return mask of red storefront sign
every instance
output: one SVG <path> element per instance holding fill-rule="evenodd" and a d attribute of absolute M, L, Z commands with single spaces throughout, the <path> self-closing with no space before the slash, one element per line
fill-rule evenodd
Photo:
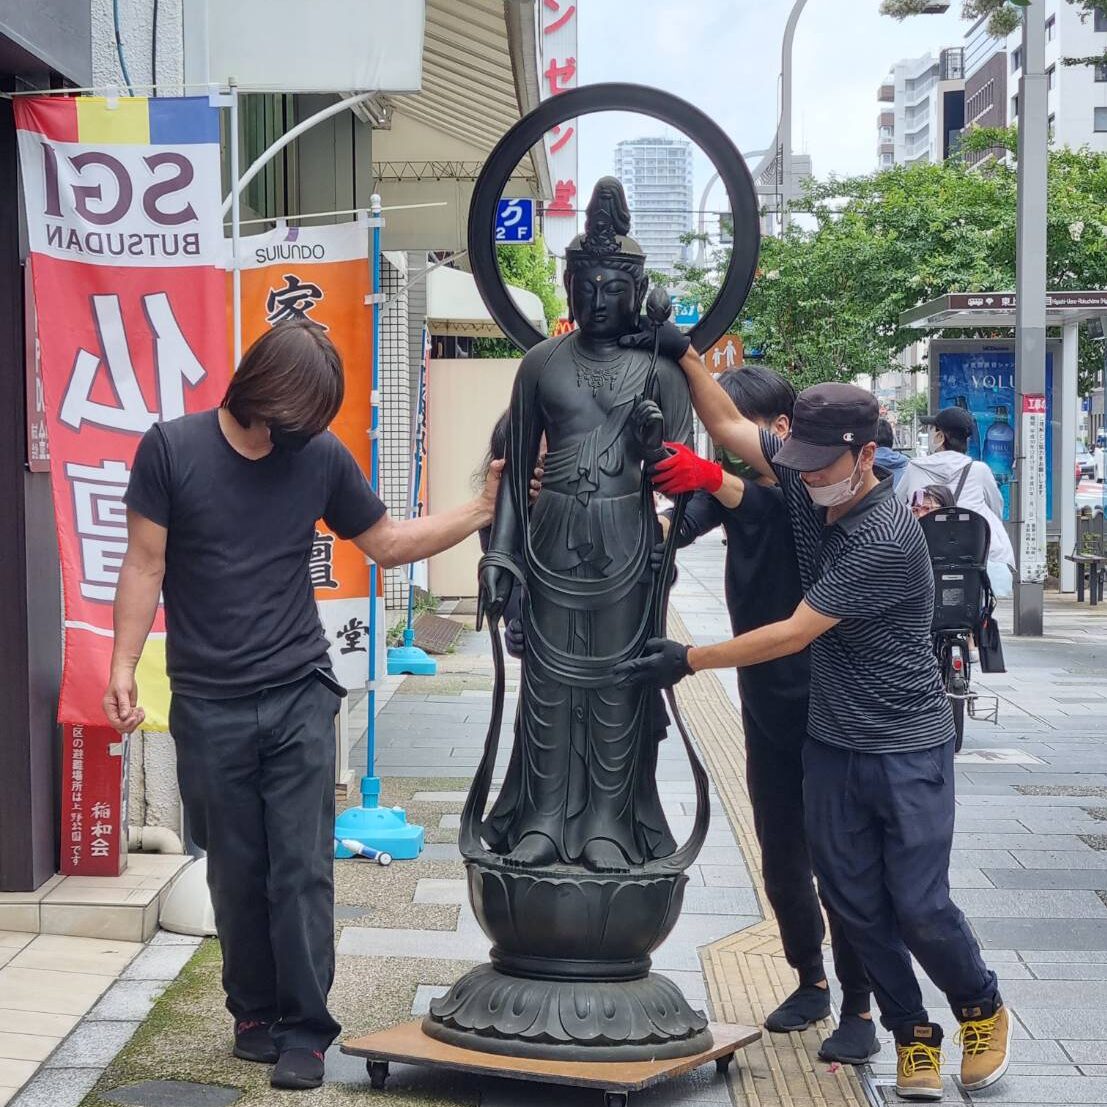
<path fill-rule="evenodd" d="M 63 729 L 60 872 L 65 875 L 118 876 L 126 867 L 127 841 L 126 782 L 126 740 L 108 727 L 65 725 Z"/>

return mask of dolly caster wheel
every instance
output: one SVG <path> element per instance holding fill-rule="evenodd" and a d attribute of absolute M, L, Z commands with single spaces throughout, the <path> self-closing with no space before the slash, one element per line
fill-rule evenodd
<path fill-rule="evenodd" d="M 717 1073 L 724 1074 L 729 1070 L 734 1058 L 734 1054 L 730 1054 L 717 1058 L 715 1062 Z"/>
<path fill-rule="evenodd" d="M 628 1099 L 628 1094 L 624 1092 L 605 1092 L 604 1099 L 604 1103 L 605 1107 L 627 1107 Z"/>
<path fill-rule="evenodd" d="M 367 1064 L 370 1080 L 370 1088 L 379 1090 L 384 1088 L 389 1074 L 389 1066 L 388 1062 L 376 1061 L 369 1061 Z"/>

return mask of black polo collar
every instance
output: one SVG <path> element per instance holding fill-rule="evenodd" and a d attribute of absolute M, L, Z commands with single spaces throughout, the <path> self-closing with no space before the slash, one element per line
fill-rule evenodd
<path fill-rule="evenodd" d="M 837 520 L 834 525 L 839 527 L 847 534 L 852 534 L 867 520 L 872 513 L 893 496 L 893 481 L 890 476 L 881 481 L 856 505 L 846 514 Z"/>

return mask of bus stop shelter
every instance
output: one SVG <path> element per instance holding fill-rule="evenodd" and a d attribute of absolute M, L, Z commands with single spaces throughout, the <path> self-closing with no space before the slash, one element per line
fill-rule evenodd
<path fill-rule="evenodd" d="M 1061 291 L 1047 293 L 1046 326 L 1061 331 L 1061 360 L 1059 377 L 1054 380 L 1060 442 L 1056 473 L 1057 517 L 1059 521 L 1061 592 L 1072 592 L 1075 587 L 1074 566 L 1063 558 L 1075 545 L 1076 511 L 1075 452 L 1080 400 L 1078 384 L 1079 325 L 1096 319 L 1107 325 L 1107 290 L 1085 291 Z M 972 331 L 995 337 L 1015 327 L 1017 296 L 1014 292 L 995 291 L 971 293 L 949 293 L 902 313 L 899 320 L 900 326 L 933 335 L 937 332 Z M 1016 550 L 1021 548 L 1020 535 L 1013 534 Z"/>

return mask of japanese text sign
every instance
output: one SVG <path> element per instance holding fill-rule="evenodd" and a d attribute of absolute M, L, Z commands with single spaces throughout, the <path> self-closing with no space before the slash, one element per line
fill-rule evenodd
<path fill-rule="evenodd" d="M 126 782 L 126 741 L 110 728 L 67 724 L 63 729 L 60 872 L 66 875 L 117 876 L 126 868 L 127 838 Z"/>
<path fill-rule="evenodd" d="M 218 110 L 205 98 L 78 98 L 57 96 L 19 98 L 15 103 L 37 319 L 41 372 L 65 603 L 65 657 L 58 720 L 69 724 L 100 724 L 112 645 L 112 606 L 127 539 L 124 493 L 138 440 L 156 422 L 215 406 L 224 392 L 229 370 L 224 316 Z M 160 610 L 137 674 L 147 714 L 145 729 L 167 730 L 168 691 L 165 673 L 163 620 Z"/>
<path fill-rule="evenodd" d="M 342 356 L 345 378 L 344 402 L 330 429 L 342 440 L 367 475 L 371 466 L 372 364 L 371 311 L 365 300 L 371 292 L 368 227 L 360 222 L 327 227 L 279 229 L 240 240 L 243 336 L 246 347 L 278 323 L 293 319 L 305 319 L 325 329 Z M 336 678 L 348 688 L 364 687 L 368 679 L 369 568 L 364 556 L 352 542 L 339 541 L 320 521 L 316 529 L 308 566 Z"/>
<path fill-rule="evenodd" d="M 517 244 L 534 242 L 535 222 L 534 216 L 535 200 L 528 198 L 515 199 L 501 199 L 498 206 L 495 233 L 495 242 L 505 244 Z"/>
<path fill-rule="evenodd" d="M 1045 394 L 1025 394 L 1022 398 L 1022 446 L 1021 496 L 1022 521 L 1019 566 L 1020 582 L 1037 583 L 1045 580 L 1047 568 L 1046 551 L 1046 437 L 1047 403 Z"/>
<path fill-rule="evenodd" d="M 544 234 L 547 246 L 554 255 L 562 256 L 577 230 L 578 162 L 578 120 L 570 120 L 552 129 L 545 137 L 548 162 L 555 195 L 545 208 Z M 577 8 L 573 0 L 542 0 L 538 6 L 540 27 L 541 93 L 544 99 L 578 86 Z"/>

